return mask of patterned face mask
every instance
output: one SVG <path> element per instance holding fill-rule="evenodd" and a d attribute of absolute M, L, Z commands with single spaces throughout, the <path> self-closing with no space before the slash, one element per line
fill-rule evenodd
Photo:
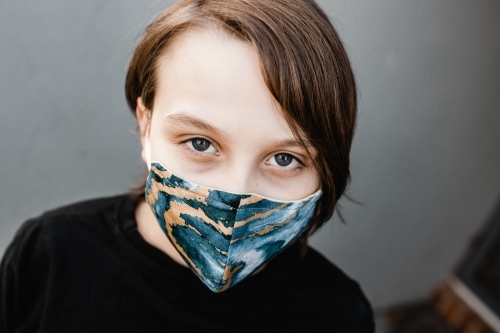
<path fill-rule="evenodd" d="M 306 230 L 313 214 L 316 203 L 322 194 L 321 190 L 301 200 L 295 201 L 276 201 L 254 194 L 235 194 L 198 185 L 182 179 L 174 175 L 158 162 L 152 162 L 146 188 L 146 199 L 156 216 L 158 222 L 173 245 L 194 273 L 214 292 L 221 292 L 240 282 L 281 251 Z"/>

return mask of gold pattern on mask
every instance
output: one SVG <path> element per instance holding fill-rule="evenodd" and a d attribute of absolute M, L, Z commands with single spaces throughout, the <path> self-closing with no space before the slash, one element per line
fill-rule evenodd
<path fill-rule="evenodd" d="M 176 222 L 180 219 L 185 222 L 181 216 L 181 212 L 184 214 L 200 218 L 204 222 L 212 226 L 221 233 L 229 237 L 232 233 L 232 227 L 226 227 L 222 222 L 215 221 L 208 217 L 202 209 L 198 208 L 195 209 L 184 202 L 171 201 L 169 212 L 172 211 L 171 216 L 172 218 L 167 221 Z M 206 198 L 199 196 L 188 190 L 180 188 L 173 189 L 163 184 L 155 183 L 153 192 L 161 191 L 177 197 L 189 200 L 195 200 L 206 205 Z M 203 201 L 199 200 L 200 197 Z"/>
<path fill-rule="evenodd" d="M 235 239 L 232 239 L 230 243 L 231 244 L 235 243 L 241 240 L 252 237 L 261 236 L 266 234 L 270 232 L 287 224 L 295 218 L 297 214 L 296 210 L 295 213 L 287 218 L 286 220 L 280 223 L 278 223 L 270 225 L 263 229 L 255 232 L 251 234 Z"/>
<path fill-rule="evenodd" d="M 264 213 L 256 213 L 250 217 L 242 221 L 239 221 L 235 222 L 234 227 L 235 228 L 243 226 L 248 223 L 254 220 L 267 218 L 269 216 L 273 213 L 278 211 L 286 207 L 287 203 L 283 203 L 283 204 L 275 208 Z"/>

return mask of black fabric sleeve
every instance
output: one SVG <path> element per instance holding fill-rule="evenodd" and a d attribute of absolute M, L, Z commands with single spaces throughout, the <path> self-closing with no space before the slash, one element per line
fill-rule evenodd
<path fill-rule="evenodd" d="M 9 247 L 6 252 L 0 264 L 0 332 L 10 333 L 14 332 L 13 323 L 12 321 L 15 315 L 15 294 L 16 288 L 14 272 L 10 260 L 11 247 Z"/>
<path fill-rule="evenodd" d="M 49 272 L 46 247 L 43 238 L 39 221 L 35 220 L 30 220 L 21 227 L 4 254 L 0 266 L 0 332 L 5 333 L 36 331 L 36 327 L 40 324 L 40 320 L 43 309 L 45 290 Z"/>

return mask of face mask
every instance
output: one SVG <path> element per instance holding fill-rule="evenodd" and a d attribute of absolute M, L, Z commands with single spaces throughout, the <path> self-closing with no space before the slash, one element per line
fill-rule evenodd
<path fill-rule="evenodd" d="M 153 162 L 148 176 L 146 190 L 146 199 L 156 216 L 158 223 L 173 245 L 194 273 L 214 292 L 223 291 L 241 281 L 281 251 L 306 230 L 313 214 L 316 203 L 322 194 L 320 190 L 304 199 L 296 201 L 276 201 L 254 194 L 235 194 L 198 185 L 182 179 L 174 175 L 158 162 Z"/>

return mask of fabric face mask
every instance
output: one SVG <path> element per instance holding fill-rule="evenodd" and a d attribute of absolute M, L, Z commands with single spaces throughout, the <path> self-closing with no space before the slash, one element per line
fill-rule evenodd
<path fill-rule="evenodd" d="M 146 186 L 146 199 L 156 216 L 157 220 L 167 237 L 194 273 L 214 292 L 221 292 L 240 282 L 277 254 L 305 231 L 313 214 L 316 203 L 322 194 L 321 190 L 301 200 L 295 201 L 276 201 L 254 194 L 235 194 L 198 185 L 182 179 L 171 173 L 160 162 L 152 162 Z"/>

